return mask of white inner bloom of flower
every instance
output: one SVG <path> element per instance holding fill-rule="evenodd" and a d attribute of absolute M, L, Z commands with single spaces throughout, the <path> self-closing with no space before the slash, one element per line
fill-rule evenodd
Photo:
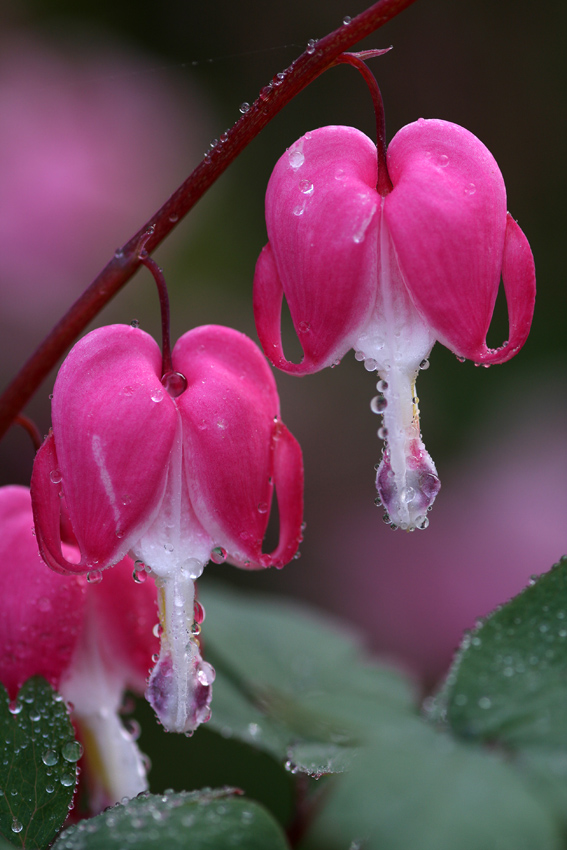
<path fill-rule="evenodd" d="M 151 674 L 146 695 L 164 727 L 169 731 L 191 733 L 210 716 L 211 685 L 214 678 L 214 669 L 201 658 L 199 642 L 191 633 L 194 620 L 195 581 L 202 573 L 214 546 L 213 540 L 206 532 L 197 518 L 191 504 L 183 471 L 183 445 L 181 420 L 170 458 L 166 488 L 158 514 L 150 527 L 132 548 L 132 555 L 149 566 L 158 586 L 159 607 L 162 630 L 159 658 Z"/>
<path fill-rule="evenodd" d="M 119 716 L 119 712 L 124 694 L 124 678 L 117 669 L 110 669 L 108 660 L 101 657 L 100 647 L 101 637 L 88 614 L 82 635 L 71 665 L 59 688 L 64 698 L 73 705 L 72 716 L 80 731 L 81 737 L 85 745 L 85 755 L 88 765 L 87 777 L 89 782 L 90 806 L 95 813 L 127 797 L 132 798 L 149 788 L 142 756 L 134 739 L 123 726 Z"/>
<path fill-rule="evenodd" d="M 435 466 L 421 439 L 417 398 L 415 394 L 415 383 L 421 363 L 428 357 L 436 338 L 414 306 L 403 278 L 389 231 L 382 215 L 380 220 L 378 234 L 378 265 L 379 275 L 376 304 L 367 325 L 354 344 L 358 359 L 364 358 L 366 367 L 371 371 L 376 369 L 381 380 L 377 384 L 379 395 L 373 402 L 373 410 L 382 414 L 385 444 L 383 457 L 378 470 L 376 481 L 378 492 L 390 523 L 405 530 L 424 527 L 427 510 L 433 502 L 440 486 Z"/>

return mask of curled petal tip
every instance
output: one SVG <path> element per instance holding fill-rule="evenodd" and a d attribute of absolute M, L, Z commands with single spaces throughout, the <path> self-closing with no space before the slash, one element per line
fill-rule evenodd
<path fill-rule="evenodd" d="M 212 686 L 215 676 L 214 667 L 201 659 L 197 643 L 193 640 L 187 650 L 188 661 L 186 673 L 185 687 L 181 687 L 171 655 L 167 653 L 162 653 L 150 677 L 145 695 L 160 721 L 167 731 L 192 734 L 200 724 L 209 720 L 211 714 L 210 707 L 212 696 Z"/>

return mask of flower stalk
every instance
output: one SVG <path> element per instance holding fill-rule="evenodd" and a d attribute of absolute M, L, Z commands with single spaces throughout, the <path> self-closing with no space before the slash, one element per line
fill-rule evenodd
<path fill-rule="evenodd" d="M 306 51 L 284 72 L 263 88 L 255 102 L 224 136 L 224 140 L 215 146 L 185 181 L 150 219 L 115 255 L 39 346 L 0 397 L 0 438 L 4 435 L 14 418 L 23 408 L 62 356 L 92 320 L 137 271 L 141 263 L 139 252 L 140 243 L 149 229 L 154 229 L 144 248 L 151 254 L 233 161 L 287 103 L 336 61 L 339 56 L 358 42 L 385 24 L 416 0 L 379 0 L 362 13 L 317 42 L 315 50 Z"/>

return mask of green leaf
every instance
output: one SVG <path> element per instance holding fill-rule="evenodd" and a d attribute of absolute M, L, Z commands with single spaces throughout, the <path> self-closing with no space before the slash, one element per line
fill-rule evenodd
<path fill-rule="evenodd" d="M 263 807 L 252 801 L 235 795 L 232 789 L 212 790 L 205 789 L 197 792 L 166 793 L 162 795 L 141 795 L 124 805 L 118 805 L 91 819 L 69 828 L 55 842 L 52 850 L 122 850 L 126 847 L 134 847 L 138 850 L 233 850 L 289 850 L 289 846 L 279 825 Z"/>
<path fill-rule="evenodd" d="M 494 755 L 460 742 L 424 723 L 420 718 L 401 715 L 394 721 L 380 720 L 367 746 L 360 750 L 350 772 L 335 779 L 335 787 L 311 832 L 306 846 L 336 850 L 343 850 L 350 846 L 373 850 L 494 850 L 557 850 L 564 847 L 557 825 L 547 809 L 529 791 L 515 771 Z"/>
<path fill-rule="evenodd" d="M 356 750 L 331 743 L 299 743 L 289 747 L 288 754 L 287 768 L 294 774 L 299 773 L 305 773 L 318 779 L 323 775 L 341 773 L 349 769 L 356 757 Z"/>
<path fill-rule="evenodd" d="M 246 595 L 205 585 L 202 596 L 207 612 L 205 635 L 205 656 L 216 667 L 217 675 L 213 689 L 212 718 L 209 725 L 226 736 L 234 736 L 273 755 L 293 769 L 316 776 L 342 771 L 353 756 L 353 748 L 366 728 L 376 722 L 377 712 L 396 713 L 403 707 L 412 707 L 414 702 L 413 687 L 402 675 L 389 669 L 367 664 L 358 638 L 338 624 L 303 606 L 260 595 Z"/>
<path fill-rule="evenodd" d="M 51 842 L 67 816 L 76 783 L 76 763 L 80 755 L 80 746 L 74 740 L 74 732 L 63 700 L 43 678 L 35 677 L 28 680 L 21 689 L 14 705 L 10 705 L 6 690 L 0 686 L 0 835 L 13 845 L 29 848 L 42 848 Z"/>
<path fill-rule="evenodd" d="M 544 574 L 511 601 L 488 617 L 479 627 L 466 637 L 448 679 L 442 701 L 446 706 L 446 716 L 453 730 L 461 736 L 501 744 L 514 749 L 526 747 L 567 751 L 567 559 L 563 558 L 550 572 Z"/>

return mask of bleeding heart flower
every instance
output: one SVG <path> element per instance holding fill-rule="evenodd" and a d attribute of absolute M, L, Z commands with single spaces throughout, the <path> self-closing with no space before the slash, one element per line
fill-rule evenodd
<path fill-rule="evenodd" d="M 129 552 L 150 568 L 158 586 L 162 630 L 160 655 L 150 679 L 146 695 L 166 729 L 189 733 L 208 718 L 214 669 L 202 660 L 197 636 L 202 616 L 199 606 L 194 614 L 194 584 L 208 560 L 227 561 L 244 568 L 281 567 L 293 557 L 301 539 L 303 476 L 301 448 L 279 418 L 279 401 L 273 375 L 259 349 L 244 334 L 220 326 L 204 326 L 188 332 L 178 341 L 172 353 L 173 371 L 161 377 L 161 352 L 152 337 L 132 326 L 114 325 L 91 332 L 74 347 L 61 367 L 54 389 L 52 408 L 53 430 L 36 456 L 32 480 L 32 494 L 38 544 L 43 558 L 54 570 L 65 573 L 96 572 L 114 564 Z M 261 553 L 275 487 L 278 500 L 280 530 L 279 545 L 271 554 Z M 61 549 L 60 525 L 62 501 L 81 555 L 74 563 Z"/>
<path fill-rule="evenodd" d="M 2 602 L 0 621 L 0 680 L 14 701 L 19 689 L 30 676 L 41 675 L 57 688 L 72 707 L 71 717 L 85 746 L 85 777 L 89 792 L 90 811 L 96 813 L 126 797 L 133 797 L 148 787 L 143 760 L 133 737 L 121 724 L 119 713 L 126 689 L 142 694 L 158 642 L 151 630 L 156 618 L 156 589 L 152 580 L 138 586 L 132 579 L 133 561 L 126 556 L 104 583 L 89 584 L 82 575 L 58 575 L 42 563 L 33 534 L 33 516 L 29 489 L 11 485 L 0 489 L 0 598 Z M 66 558 L 79 557 L 74 546 L 62 544 Z"/>
<path fill-rule="evenodd" d="M 519 351 L 528 336 L 535 301 L 535 271 L 530 247 L 521 229 L 506 211 L 506 194 L 502 175 L 492 155 L 474 135 L 458 125 L 443 121 L 422 119 L 401 129 L 387 149 L 388 179 L 382 180 L 383 194 L 378 193 L 378 161 L 375 143 L 354 128 L 331 125 L 306 134 L 280 158 L 269 181 L 266 198 L 266 218 L 269 241 L 258 259 L 254 282 L 254 308 L 258 334 L 267 357 L 284 372 L 302 375 L 336 364 L 351 347 L 369 371 L 377 370 L 380 378 L 371 408 L 384 417 L 379 436 L 387 441 L 375 483 L 389 523 L 410 530 L 428 525 L 426 514 L 441 487 L 435 467 L 421 439 L 415 381 L 437 339 L 459 357 L 487 365 L 507 361 Z M 485 341 L 502 275 L 508 306 L 511 338 L 499 349 L 489 349 Z M 289 362 L 283 354 L 280 324 L 283 295 L 286 299 L 305 356 L 300 364 Z"/>

